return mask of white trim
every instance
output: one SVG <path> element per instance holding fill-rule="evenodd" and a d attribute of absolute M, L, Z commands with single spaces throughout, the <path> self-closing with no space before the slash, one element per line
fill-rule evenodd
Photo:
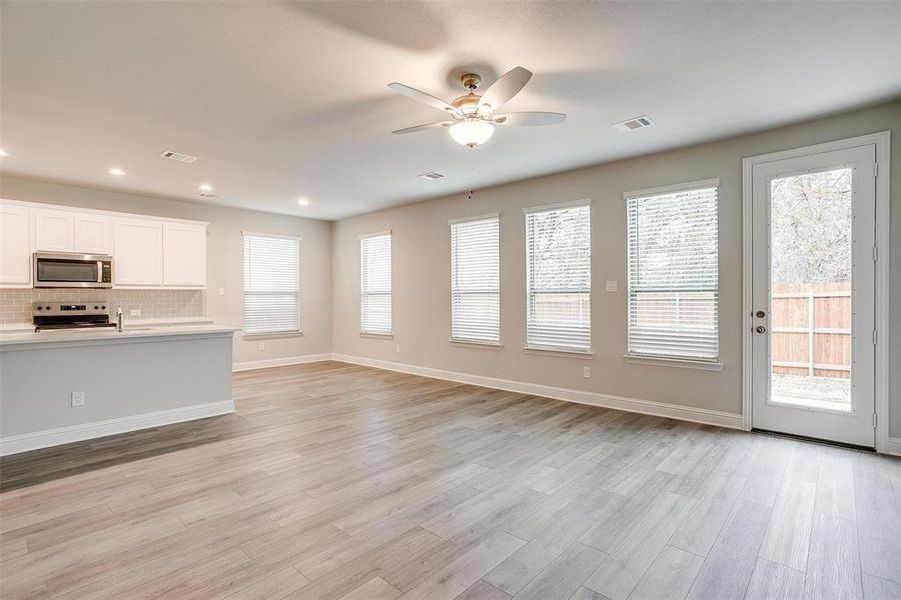
<path fill-rule="evenodd" d="M 0 198 L 0 203 L 4 204 L 15 205 L 28 208 L 58 210 L 60 209 L 70 211 L 74 210 L 84 214 L 104 215 L 113 218 L 129 218 L 159 221 L 168 223 L 198 225 L 208 226 L 210 222 L 159 216 L 145 213 L 130 213 L 90 208 L 76 205 L 62 205 L 40 202 L 24 201 L 7 198 Z M 111 188 L 94 188 L 97 189 L 109 190 Z"/>
<path fill-rule="evenodd" d="M 333 360 L 348 363 L 467 384 L 514 392 L 528 394 L 565 401 L 687 421 L 737 429 L 741 427 L 741 416 L 737 414 L 698 408 L 623 397 L 599 393 L 468 374 L 431 368 L 340 354 L 333 354 Z"/>
<path fill-rule="evenodd" d="M 0 439 L 0 456 L 14 454 L 54 446 L 149 428 L 226 414 L 236 412 L 233 399 L 135 415 L 28 433 Z"/>
<path fill-rule="evenodd" d="M 294 240 L 300 242 L 304 241 L 302 237 L 287 235 L 244 230 L 241 232 L 242 236 L 250 236 L 271 238 L 282 239 Z"/>
<path fill-rule="evenodd" d="M 595 353 L 590 349 L 582 350 L 570 348 L 534 345 L 522 347 L 525 353 L 546 355 L 590 359 L 595 358 Z"/>
<path fill-rule="evenodd" d="M 451 225 L 468 222 L 492 219 L 499 219 L 501 213 L 495 212 L 485 214 L 468 217 L 464 217 L 452 219 L 448 220 L 448 225 Z"/>
<path fill-rule="evenodd" d="M 529 207 L 524 207 L 522 210 L 524 215 L 528 214 L 562 209 L 567 208 L 573 208 L 585 206 L 591 206 L 592 201 L 589 197 L 588 199 L 583 199 L 563 202 Z"/>
<path fill-rule="evenodd" d="M 368 238 L 381 236 L 388 235 L 388 236 L 392 235 L 392 230 L 387 230 L 369 233 L 363 234 L 358 234 L 358 239 L 360 240 Z"/>
<path fill-rule="evenodd" d="M 265 339 L 287 338 L 296 337 L 301 337 L 304 335 L 302 330 L 278 331 L 247 332 L 242 329 L 242 339 L 244 340 L 251 341 Z"/>
<path fill-rule="evenodd" d="M 393 332 L 385 333 L 386 332 L 364 331 L 360 331 L 359 334 L 362 337 L 376 339 L 380 339 L 389 340 L 394 338 Z"/>
<path fill-rule="evenodd" d="M 495 342 L 491 341 L 474 340 L 464 339 L 456 339 L 452 337 L 449 339 L 449 343 L 463 347 L 472 347 L 496 350 L 500 350 L 504 348 L 503 344 L 499 341 Z"/>
<path fill-rule="evenodd" d="M 890 455 L 901 456 L 901 437 L 887 437 L 886 443 L 882 452 Z"/>
<path fill-rule="evenodd" d="M 232 370 L 234 372 L 285 366 L 327 361 L 332 360 L 332 355 L 328 353 L 322 354 L 315 354 L 251 361 L 233 363 Z"/>
<path fill-rule="evenodd" d="M 723 367 L 723 363 L 718 361 L 698 360 L 683 358 L 662 357 L 635 355 L 625 354 L 623 356 L 625 363 L 642 364 L 672 367 L 686 368 L 713 371 L 721 371 Z"/>
<path fill-rule="evenodd" d="M 626 192 L 623 193 L 623 199 L 626 200 L 633 198 L 661 195 L 677 192 L 720 187 L 720 178 L 709 179 L 683 183 L 667 185 Z"/>
<path fill-rule="evenodd" d="M 742 335 L 743 358 L 742 363 L 742 429 L 750 430 L 752 425 L 751 362 L 752 291 L 751 252 L 752 218 L 752 169 L 754 165 L 781 160 L 875 144 L 878 175 L 876 183 L 876 244 L 879 249 L 876 271 L 876 328 L 879 332 L 876 346 L 875 409 L 878 416 L 875 439 L 876 451 L 882 453 L 895 453 L 898 449 L 893 438 L 889 437 L 890 408 L 889 403 L 889 340 L 890 328 L 889 311 L 890 203 L 889 191 L 891 178 L 890 143 L 890 130 L 855 137 L 744 158 L 742 164 L 743 250 Z"/>

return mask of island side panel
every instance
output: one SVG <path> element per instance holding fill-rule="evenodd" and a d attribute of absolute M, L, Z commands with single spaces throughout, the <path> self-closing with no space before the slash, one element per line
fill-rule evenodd
<path fill-rule="evenodd" d="M 190 419 L 194 413 L 202 416 L 233 411 L 231 384 L 232 334 L 187 335 L 108 341 L 10 345 L 0 347 L 0 434 L 6 454 L 21 451 L 22 447 L 44 447 L 54 440 L 90 439 L 100 433 L 123 431 Z M 72 391 L 85 393 L 85 406 L 72 407 Z M 30 443 L 21 444 L 20 436 L 42 438 Z M 63 434 L 42 436 L 41 432 L 59 431 Z M 100 422 L 104 427 L 91 427 Z"/>

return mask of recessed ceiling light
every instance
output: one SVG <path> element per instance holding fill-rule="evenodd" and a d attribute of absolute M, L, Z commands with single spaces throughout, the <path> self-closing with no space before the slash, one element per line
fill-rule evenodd
<path fill-rule="evenodd" d="M 112 168 L 108 170 L 108 173 L 115 176 L 122 176 L 126 175 L 126 172 L 120 168 Z"/>
<path fill-rule="evenodd" d="M 298 199 L 298 204 L 301 206 L 307 206 L 311 203 L 309 199 L 305 197 L 302 197 Z"/>
<path fill-rule="evenodd" d="M 0 148 L 0 157 L 4 157 L 9 156 L 8 152 L 7 152 L 2 148 Z"/>
<path fill-rule="evenodd" d="M 209 184 L 202 184 L 198 186 L 201 191 L 208 192 L 213 191 L 213 186 Z"/>
<path fill-rule="evenodd" d="M 432 171 L 418 175 L 418 177 L 429 180 L 435 180 L 440 179 L 445 177 L 443 174 Z"/>

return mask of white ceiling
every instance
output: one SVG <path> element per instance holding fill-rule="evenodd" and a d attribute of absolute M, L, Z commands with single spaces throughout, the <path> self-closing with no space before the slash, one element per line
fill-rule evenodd
<path fill-rule="evenodd" d="M 332 219 L 467 189 L 470 185 L 485 186 L 774 126 L 895 97 L 901 92 L 901 2 L 679 2 L 454 2 L 1 2 L 0 145 L 10 153 L 1 163 L 7 173 L 199 201 L 197 185 L 212 182 L 221 204 Z M 449 100 L 461 93 L 452 76 L 469 69 L 483 75 L 483 87 L 517 64 L 534 71 L 532 82 L 505 109 L 568 112 L 569 118 L 562 127 L 500 128 L 488 144 L 474 152 L 454 143 L 444 130 L 392 137 L 393 129 L 442 119 L 441 113 L 392 92 L 385 85 L 396 80 Z M 658 126 L 630 133 L 617 133 L 609 123 L 644 114 L 651 116 Z M 158 158 L 167 148 L 201 157 L 189 165 Z M 434 183 L 415 176 L 433 169 L 448 176 Z M 127 170 L 128 176 L 114 179 L 106 170 L 115 166 Z M 296 205 L 300 195 L 312 200 L 306 209 Z"/>

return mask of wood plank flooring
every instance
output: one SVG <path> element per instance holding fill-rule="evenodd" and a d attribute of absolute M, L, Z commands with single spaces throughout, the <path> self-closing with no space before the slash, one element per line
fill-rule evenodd
<path fill-rule="evenodd" d="M 5 599 L 210 598 L 542 600 L 829 599 L 884 600 L 901 596 L 901 460 L 767 435 L 750 434 L 330 362 L 239 373 L 234 379 L 237 414 L 12 456 L 0 460 L 0 597 Z"/>

